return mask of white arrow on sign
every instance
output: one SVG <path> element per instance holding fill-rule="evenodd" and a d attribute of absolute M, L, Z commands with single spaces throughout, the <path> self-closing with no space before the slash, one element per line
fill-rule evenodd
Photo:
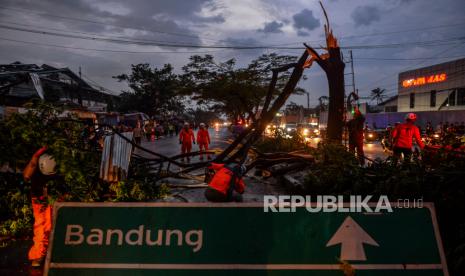
<path fill-rule="evenodd" d="M 367 260 L 364 249 L 363 244 L 367 244 L 375 246 L 379 246 L 379 244 L 360 226 L 349 216 L 348 216 L 341 225 L 326 245 L 326 247 L 332 246 L 337 244 L 341 244 L 341 249 L 340 260 L 350 260 L 363 261 Z"/>

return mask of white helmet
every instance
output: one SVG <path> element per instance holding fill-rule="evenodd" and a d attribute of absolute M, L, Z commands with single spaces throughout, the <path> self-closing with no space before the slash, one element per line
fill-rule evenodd
<path fill-rule="evenodd" d="M 39 159 L 38 163 L 40 172 L 44 175 L 52 175 L 56 173 L 56 162 L 53 156 L 52 156 L 48 154 L 44 154 L 40 156 Z"/>
<path fill-rule="evenodd" d="M 407 115 L 406 113 L 405 119 L 408 120 L 414 121 L 418 118 L 417 117 L 415 113 L 408 113 Z"/>
<path fill-rule="evenodd" d="M 205 124 L 204 123 L 200 123 L 201 128 L 202 127 L 205 127 Z"/>

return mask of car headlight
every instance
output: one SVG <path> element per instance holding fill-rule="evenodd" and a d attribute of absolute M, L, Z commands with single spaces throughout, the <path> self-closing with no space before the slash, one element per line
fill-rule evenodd
<path fill-rule="evenodd" d="M 435 138 L 439 138 L 439 134 L 434 134 L 433 137 Z"/>
<path fill-rule="evenodd" d="M 287 131 L 290 132 L 291 130 L 291 128 L 287 128 Z"/>
<path fill-rule="evenodd" d="M 305 128 L 304 130 L 303 128 L 303 135 L 307 135 L 309 132 L 309 130 Z"/>
<path fill-rule="evenodd" d="M 373 138 L 373 134 L 369 133 L 371 134 L 368 134 L 369 139 L 370 138 Z"/>

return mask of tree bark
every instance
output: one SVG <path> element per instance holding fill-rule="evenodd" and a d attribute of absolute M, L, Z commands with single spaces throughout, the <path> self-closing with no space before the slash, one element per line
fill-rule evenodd
<path fill-rule="evenodd" d="M 329 89 L 329 100 L 328 115 L 327 138 L 329 141 L 340 142 L 342 141 L 342 135 L 344 123 L 343 119 L 344 111 L 344 100 L 345 96 L 344 77 L 344 70 L 345 64 L 340 58 L 340 52 L 339 47 L 335 49 L 331 49 L 331 51 L 338 51 L 337 55 L 332 53 L 329 54 L 335 58 L 330 58 L 329 62 L 331 63 L 331 66 L 328 68 L 327 77 Z"/>
<path fill-rule="evenodd" d="M 342 60 L 341 52 L 339 47 L 329 47 L 328 55 L 324 57 L 320 56 L 313 48 L 304 43 L 307 48 L 314 56 L 316 61 L 325 72 L 327 77 L 329 90 L 328 118 L 327 133 L 326 137 L 329 142 L 335 142 L 340 143 L 342 140 L 344 106 L 345 91 L 344 82 L 344 72 L 345 64 Z"/>

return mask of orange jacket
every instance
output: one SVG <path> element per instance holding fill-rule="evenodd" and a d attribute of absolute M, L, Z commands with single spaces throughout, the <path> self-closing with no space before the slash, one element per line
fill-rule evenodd
<path fill-rule="evenodd" d="M 179 140 L 183 143 L 185 143 L 189 144 L 193 142 L 195 142 L 194 132 L 190 129 L 186 130 L 184 127 L 180 132 L 179 136 Z"/>
<path fill-rule="evenodd" d="M 412 148 L 412 144 L 413 138 L 414 138 L 421 149 L 425 148 L 424 147 L 424 144 L 421 139 L 419 128 L 412 123 L 410 123 L 406 122 L 397 126 L 392 132 L 393 144 L 394 147 L 411 149 Z"/>
<path fill-rule="evenodd" d="M 210 187 L 226 195 L 230 185 L 232 175 L 233 177 L 233 172 L 227 168 L 225 168 L 225 164 L 212 163 L 212 165 L 208 168 L 215 170 L 216 172 L 209 184 L 209 188 Z M 236 177 L 235 185 L 234 189 L 239 193 L 243 193 L 245 188 L 245 184 L 241 177 Z"/>
<path fill-rule="evenodd" d="M 210 138 L 209 133 L 207 129 L 199 129 L 197 133 L 197 143 L 200 144 L 210 144 Z"/>

